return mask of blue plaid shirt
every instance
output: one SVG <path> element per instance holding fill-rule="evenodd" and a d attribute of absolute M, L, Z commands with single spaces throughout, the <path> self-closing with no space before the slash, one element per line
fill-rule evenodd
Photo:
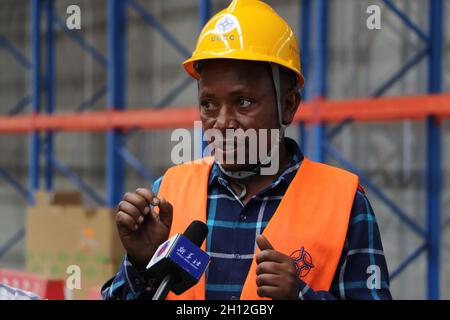
<path fill-rule="evenodd" d="M 206 299 L 235 300 L 239 298 L 254 255 L 256 235 L 263 232 L 302 163 L 303 155 L 298 146 L 293 140 L 286 139 L 287 145 L 294 156 L 288 168 L 265 189 L 258 193 L 245 205 L 240 201 L 230 186 L 228 181 L 215 164 L 212 168 L 208 183 L 207 222 L 209 230 L 206 247 L 208 253 L 211 257 L 211 262 L 206 274 Z M 358 189 L 354 201 L 344 247 L 331 287 L 329 291 L 315 291 L 302 281 L 298 299 L 391 299 L 389 288 L 389 277 L 379 231 L 373 211 L 363 191 Z M 126 257 L 118 273 L 103 286 L 102 293 L 104 299 L 140 299 L 151 298 L 156 283 L 146 280 L 143 273 L 135 269 Z M 153 192 L 158 193 L 161 178 L 154 183 Z"/>

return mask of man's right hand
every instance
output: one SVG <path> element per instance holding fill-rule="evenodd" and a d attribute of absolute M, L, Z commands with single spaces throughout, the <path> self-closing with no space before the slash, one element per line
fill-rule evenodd
<path fill-rule="evenodd" d="M 119 203 L 116 218 L 117 229 L 122 243 L 127 252 L 128 258 L 133 265 L 139 269 L 144 269 L 156 251 L 159 245 L 168 239 L 169 233 L 171 228 L 173 212 L 172 205 L 163 198 L 158 199 L 154 193 L 148 189 L 139 188 L 133 193 L 129 192 L 125 194 L 123 200 Z M 150 204 L 159 207 L 159 215 L 155 210 L 150 207 Z"/>

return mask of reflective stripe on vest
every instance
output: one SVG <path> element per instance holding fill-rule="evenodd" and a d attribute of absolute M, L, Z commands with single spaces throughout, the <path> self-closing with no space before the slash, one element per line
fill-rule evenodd
<path fill-rule="evenodd" d="M 314 162 L 304 158 L 298 171 L 290 184 L 277 209 L 264 230 L 263 234 L 277 250 L 295 259 L 301 273 L 302 280 L 315 290 L 329 290 L 332 281 L 340 258 L 346 236 L 350 214 L 358 184 L 358 177 L 352 173 L 330 166 Z M 193 220 L 199 220 L 206 223 L 207 192 L 209 175 L 213 162 L 211 158 L 206 159 L 171 167 L 164 176 L 157 196 L 166 198 L 173 205 L 173 221 L 170 236 L 176 233 L 182 233 Z M 252 263 L 241 294 L 241 299 L 262 299 L 257 295 L 256 276 L 256 263 L 254 258 Z M 167 299 L 205 300 L 205 274 L 198 284 L 179 296 L 169 293 Z M 206 240 L 202 247 L 204 251 Z M 255 253 L 259 252 L 258 248 Z"/>

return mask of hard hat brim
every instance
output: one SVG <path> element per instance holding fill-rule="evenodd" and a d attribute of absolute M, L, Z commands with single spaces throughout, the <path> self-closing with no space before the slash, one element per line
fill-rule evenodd
<path fill-rule="evenodd" d="M 303 87 L 304 83 L 304 78 L 302 74 L 296 66 L 292 65 L 281 59 L 277 59 L 276 57 L 254 52 L 250 53 L 245 51 L 237 50 L 229 50 L 226 54 L 220 53 L 209 52 L 195 55 L 195 56 L 188 59 L 183 62 L 183 65 L 187 73 L 195 79 L 200 80 L 200 73 L 196 70 L 195 66 L 196 62 L 205 60 L 220 59 L 229 59 L 251 61 L 258 61 L 262 62 L 275 63 L 280 65 L 293 71 L 297 75 L 297 79 L 299 87 Z"/>

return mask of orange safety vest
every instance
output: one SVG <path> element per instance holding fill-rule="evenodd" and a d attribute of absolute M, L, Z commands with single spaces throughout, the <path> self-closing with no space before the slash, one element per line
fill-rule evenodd
<path fill-rule="evenodd" d="M 304 158 L 301 165 L 274 214 L 264 230 L 263 234 L 273 246 L 277 250 L 289 256 L 293 253 L 305 250 L 312 266 L 302 280 L 315 290 L 329 290 L 332 281 L 341 255 L 347 231 L 350 214 L 358 184 L 358 177 L 352 173 L 330 166 L 314 162 Z M 205 159 L 172 167 L 164 175 L 159 191 L 158 196 L 166 198 L 173 205 L 173 220 L 170 235 L 183 232 L 194 219 L 206 222 L 207 192 L 209 175 L 213 162 L 210 157 Z M 256 274 L 256 262 L 254 258 L 252 263 L 241 294 L 241 300 L 251 300 L 262 299 L 257 295 Z M 205 274 L 197 284 L 179 296 L 169 292 L 167 299 L 180 300 L 205 300 Z M 201 248 L 205 250 L 205 242 Z M 257 248 L 255 255 L 259 252 Z"/>

